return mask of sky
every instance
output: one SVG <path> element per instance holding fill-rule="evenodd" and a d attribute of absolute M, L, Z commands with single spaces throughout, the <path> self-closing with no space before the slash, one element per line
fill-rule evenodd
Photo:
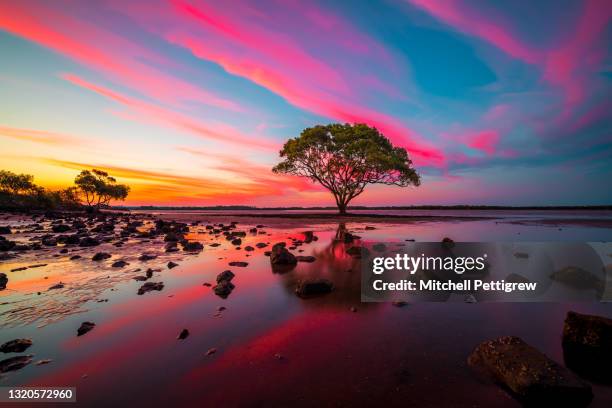
<path fill-rule="evenodd" d="M 325 1 L 229 1 L 9 0 L 0 3 L 0 168 L 34 175 L 36 183 L 52 189 L 69 186 L 82 168 L 100 168 L 133 187 L 126 205 L 213 205 L 300 206 L 333 205 L 332 195 L 308 180 L 271 173 L 283 143 L 311 125 L 334 123 L 364 123 L 377 128 L 397 146 L 405 147 L 422 178 L 421 187 L 370 186 L 352 205 L 488 204 L 493 205 L 612 205 L 612 2 L 605 0 L 576 1 L 554 0 L 500 2 L 439 0 Z"/>

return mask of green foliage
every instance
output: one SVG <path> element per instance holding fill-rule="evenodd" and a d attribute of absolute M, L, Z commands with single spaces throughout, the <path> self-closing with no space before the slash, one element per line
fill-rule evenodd
<path fill-rule="evenodd" d="M 420 185 L 420 177 L 414 168 L 406 150 L 400 147 L 394 147 L 389 140 L 376 129 L 363 124 L 332 124 L 324 126 L 320 125 L 303 130 L 299 137 L 288 140 L 280 152 L 280 156 L 285 159 L 273 168 L 273 172 L 306 177 L 320 184 L 331 192 L 341 213 L 345 213 L 348 203 L 360 194 L 368 184 L 383 184 L 403 187 Z"/>
<path fill-rule="evenodd" d="M 0 191 L 4 193 L 16 195 L 17 194 L 25 194 L 33 192 L 36 188 L 33 182 L 33 175 L 19 174 L 4 170 L 0 170 Z"/>
<path fill-rule="evenodd" d="M 58 191 L 51 191 L 33 183 L 33 175 L 21 174 L 16 174 L 12 172 L 4 170 L 0 170 L 0 208 L 7 209 L 17 209 L 21 210 L 28 209 L 69 209 L 81 207 L 77 192 L 76 187 L 72 187 Z"/>
<path fill-rule="evenodd" d="M 88 206 L 98 208 L 107 204 L 112 200 L 125 200 L 130 190 L 129 186 L 117 183 L 115 179 L 106 172 L 96 169 L 84 170 L 75 178 L 75 183 L 84 197 L 85 201 Z"/>

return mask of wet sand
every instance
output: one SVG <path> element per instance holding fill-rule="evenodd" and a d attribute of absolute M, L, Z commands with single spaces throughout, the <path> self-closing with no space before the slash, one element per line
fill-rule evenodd
<path fill-rule="evenodd" d="M 229 406 L 368 406 L 384 404 L 392 406 L 520 406 L 503 389 L 475 377 L 466 365 L 467 356 L 480 341 L 503 335 L 517 335 L 562 364 L 560 335 L 567 310 L 612 316 L 611 304 L 584 303 L 576 304 L 414 303 L 399 308 L 390 304 L 361 304 L 359 262 L 345 252 L 350 245 L 336 240 L 340 220 L 330 216 L 274 217 L 172 213 L 168 214 L 133 214 L 128 219 L 114 215 L 113 231 L 92 232 L 102 221 L 86 226 L 87 234 L 101 239 L 98 246 L 59 245 L 14 252 L 18 257 L 0 261 L 0 270 L 9 276 L 8 288 L 0 292 L 0 343 L 16 338 L 32 338 L 34 360 L 51 359 L 50 364 L 28 366 L 2 375 L 0 385 L 76 385 L 79 405 L 100 406 L 123 403 Z M 456 240 L 612 240 L 612 230 L 591 223 L 566 223 L 560 232 L 557 224 L 519 224 L 493 218 L 384 218 L 359 216 L 342 218 L 346 229 L 370 241 L 438 241 L 447 235 Z M 203 243 L 203 251 L 165 252 L 164 233 L 144 238 L 140 234 L 153 229 L 155 218 L 188 223 L 187 240 Z M 75 234 L 49 232 L 53 221 L 0 215 L 0 225 L 10 225 L 13 233 L 4 237 L 27 245 L 36 244 L 45 235 Z M 272 269 L 265 251 L 279 241 L 286 242 L 294 254 L 315 256 L 315 263 L 300 262 L 294 269 L 281 273 Z M 335 291 L 325 296 L 301 300 L 294 292 L 298 280 L 322 277 L 334 282 Z M 225 300 L 203 283 L 215 284 L 216 275 L 227 269 L 233 270 L 235 288 Z M 219 232 L 212 232 L 205 225 L 227 224 L 239 222 L 233 230 L 246 232 L 239 245 L 234 245 Z M 150 268 L 156 270 L 147 282 L 164 282 L 163 290 L 136 295 L 143 282 L 133 280 Z M 609 406 L 612 402 L 612 387 L 595 384 L 593 406 Z M 77 329 L 84 320 L 97 323 L 93 330 L 77 338 Z M 143 225 L 121 238 L 127 223 L 142 219 Z M 111 258 L 93 262 L 90 257 L 99 252 L 109 252 Z M 312 230 L 319 239 L 305 244 L 305 230 Z M 177 337 L 183 328 L 189 329 L 189 337 L 179 341 Z M 116 260 L 125 260 L 129 265 L 113 269 Z M 148 260 L 138 260 L 143 253 L 158 256 Z M 229 266 L 234 261 L 249 263 L 244 267 Z M 61 280 L 64 288 L 48 290 Z M 169 270 L 168 262 L 179 264 Z"/>

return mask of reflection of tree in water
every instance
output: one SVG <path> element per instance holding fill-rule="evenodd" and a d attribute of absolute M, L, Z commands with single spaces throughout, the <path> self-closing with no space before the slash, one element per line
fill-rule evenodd
<path fill-rule="evenodd" d="M 281 280 L 287 291 L 293 294 L 299 281 L 313 279 L 327 279 L 335 285 L 332 293 L 305 300 L 303 305 L 310 306 L 331 305 L 349 308 L 353 306 L 357 306 L 370 308 L 375 307 L 376 303 L 371 303 L 359 305 L 361 298 L 361 279 L 360 260 L 346 254 L 346 249 L 360 244 L 359 239 L 351 244 L 344 243 L 344 239 L 348 231 L 344 223 L 339 223 L 334 238 L 330 240 L 329 244 L 322 248 L 314 249 L 311 254 L 317 259 L 312 263 L 299 262 L 297 267 L 290 272 L 282 275 Z"/>

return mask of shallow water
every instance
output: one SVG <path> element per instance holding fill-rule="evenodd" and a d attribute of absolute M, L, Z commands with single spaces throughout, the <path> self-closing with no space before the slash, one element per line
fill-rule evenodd
<path fill-rule="evenodd" d="M 9 275 L 11 291 L 0 291 L 0 302 L 17 302 L 0 305 L 0 343 L 18 337 L 32 338 L 34 344 L 28 351 L 35 359 L 53 359 L 50 365 L 31 365 L 3 376 L 0 385 L 38 385 L 77 386 L 77 402 L 97 406 L 121 403 L 137 403 L 225 406 L 311 406 L 367 406 L 384 404 L 395 406 L 519 406 L 501 388 L 478 380 L 466 366 L 466 357 L 480 341 L 503 335 L 517 335 L 562 364 L 560 335 L 567 310 L 612 316 L 612 305 L 600 303 L 560 304 L 480 303 L 418 303 L 399 308 L 388 304 L 360 304 L 360 275 L 357 261 L 345 254 L 346 246 L 333 240 L 339 224 L 327 221 L 303 225 L 304 220 L 237 219 L 239 230 L 248 230 L 256 224 L 267 224 L 266 234 L 246 234 L 241 247 L 262 242 L 274 243 L 302 237 L 301 231 L 314 230 L 318 240 L 292 250 L 295 254 L 316 256 L 315 263 L 301 263 L 289 273 L 274 273 L 262 248 L 251 252 L 237 249 L 226 240 L 202 232 L 204 227 L 193 227 L 188 238 L 204 242 L 205 250 L 196 255 L 160 253 L 160 258 L 144 263 L 136 259 L 141 252 L 164 249 L 161 240 L 109 249 L 114 258 L 93 265 L 88 256 L 102 248 L 84 250 L 87 256 L 77 262 L 64 259 L 73 253 L 55 257 L 57 250 L 46 251 L 33 258 L 2 261 L 1 270 Z M 447 235 L 457 241 L 612 241 L 612 229 L 581 225 L 528 225 L 492 220 L 396 223 L 390 222 L 346 223 L 346 228 L 369 241 L 438 241 Z M 302 300 L 293 293 L 298 280 L 308 277 L 324 277 L 333 281 L 337 290 L 323 297 Z M 159 267 L 152 280 L 165 282 L 163 291 L 135 295 L 142 282 L 132 281 L 136 268 Z M 234 290 L 227 299 L 218 298 L 204 282 L 214 283 L 216 275 L 227 268 L 236 273 Z M 593 406 L 611 406 L 612 387 L 595 385 Z M 76 337 L 76 330 L 82 321 L 94 321 L 98 326 L 84 336 Z M 32 263 L 48 263 L 47 266 L 10 273 L 9 269 Z M 60 279 L 68 285 L 59 292 L 46 292 L 46 288 Z M 118 258 L 129 260 L 130 265 L 118 271 L 109 265 Z M 179 217 L 206 221 L 209 214 L 183 214 Z M 52 298 L 56 307 L 41 307 L 39 298 Z M 185 340 L 175 339 L 184 327 L 192 334 Z M 248 267 L 228 267 L 230 261 L 247 261 Z M 171 258 L 181 265 L 168 271 L 164 265 Z M 35 313 L 18 310 L 33 305 L 40 307 Z M 223 244 L 216 248 L 207 245 L 214 241 Z M 210 222 L 228 222 L 212 216 Z M 217 313 L 219 305 L 228 309 Z M 206 355 L 214 347 L 217 353 Z M 173 219 L 178 214 L 164 214 Z"/>

